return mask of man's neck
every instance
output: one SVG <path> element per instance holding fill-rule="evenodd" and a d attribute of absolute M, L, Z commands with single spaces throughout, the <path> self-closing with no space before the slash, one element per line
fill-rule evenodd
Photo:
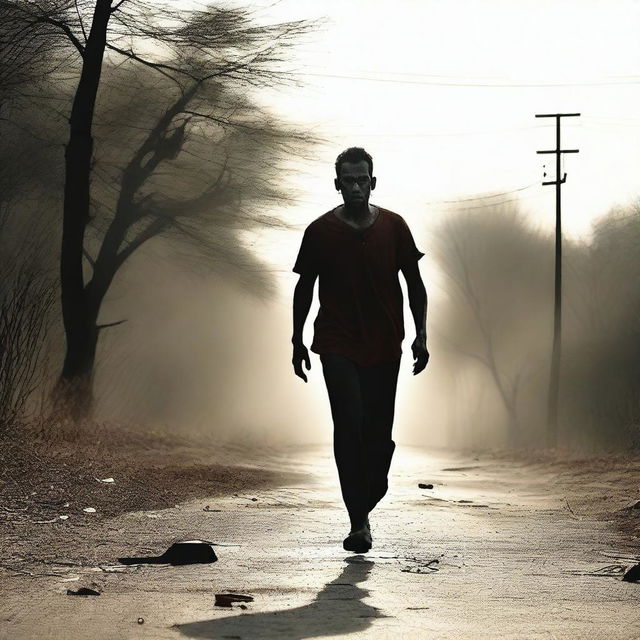
<path fill-rule="evenodd" d="M 378 208 L 373 205 L 369 205 L 364 210 L 364 215 L 361 210 L 357 212 L 358 217 L 354 217 L 346 214 L 351 213 L 344 205 L 340 205 L 334 210 L 334 214 L 346 224 L 356 229 L 365 229 L 373 225 L 379 214 L 378 212 Z"/>
<path fill-rule="evenodd" d="M 338 211 L 341 216 L 352 221 L 360 223 L 366 221 L 370 218 L 374 217 L 375 213 L 375 207 L 367 202 L 361 205 L 353 206 L 354 205 L 348 206 L 344 203 L 338 207 Z"/>

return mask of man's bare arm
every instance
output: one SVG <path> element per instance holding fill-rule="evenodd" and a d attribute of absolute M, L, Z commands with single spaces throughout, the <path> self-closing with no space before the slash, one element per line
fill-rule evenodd
<path fill-rule="evenodd" d="M 402 272 L 407 284 L 407 288 L 409 300 L 409 304 L 413 317 L 416 330 L 416 337 L 411 347 L 414 359 L 414 363 L 413 374 L 415 375 L 421 372 L 427 365 L 429 358 L 429 353 L 426 346 L 427 336 L 426 325 L 427 303 L 427 296 L 426 289 L 421 277 L 417 261 L 414 261 L 402 268 Z"/>
<path fill-rule="evenodd" d="M 312 303 L 314 286 L 318 274 L 312 273 L 307 274 L 301 274 L 294 291 L 293 304 L 293 334 L 292 338 L 293 350 L 293 355 L 292 362 L 295 374 L 307 382 L 307 377 L 302 368 L 302 363 L 304 362 L 308 371 L 311 367 L 309 355 L 307 349 L 303 343 L 303 329 Z"/>

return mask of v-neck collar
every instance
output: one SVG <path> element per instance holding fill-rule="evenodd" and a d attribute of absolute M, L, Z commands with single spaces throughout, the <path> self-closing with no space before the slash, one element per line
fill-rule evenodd
<path fill-rule="evenodd" d="M 356 233 L 360 233 L 367 232 L 373 228 L 381 217 L 382 211 L 380 207 L 376 205 L 372 205 L 377 209 L 377 214 L 373 222 L 368 226 L 364 228 L 356 228 L 351 225 L 340 218 L 336 213 L 337 207 L 336 207 L 329 212 L 337 221 L 352 231 Z"/>

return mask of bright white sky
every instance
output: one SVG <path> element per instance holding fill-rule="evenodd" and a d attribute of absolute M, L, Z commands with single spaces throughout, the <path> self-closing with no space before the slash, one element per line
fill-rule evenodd
<path fill-rule="evenodd" d="M 540 186 L 545 162 L 548 180 L 554 179 L 554 156 L 537 155 L 535 150 L 555 148 L 555 121 L 535 119 L 535 113 L 580 112 L 582 117 L 562 119 L 562 147 L 581 150 L 564 158 L 567 182 L 563 187 L 563 223 L 567 235 L 588 237 L 591 222 L 617 204 L 624 204 L 640 194 L 640 2 L 628 0 L 601 1 L 571 0 L 280 0 L 265 11 L 265 19 L 277 21 L 326 17 L 327 23 L 298 48 L 289 68 L 301 73 L 306 86 L 263 94 L 263 99 L 280 114 L 332 140 L 328 146 L 318 150 L 317 162 L 295 172 L 291 182 L 304 193 L 302 203 L 287 213 L 287 217 L 303 226 L 340 201 L 332 186 L 334 157 L 347 146 L 364 146 L 372 155 L 379 184 L 370 201 L 401 213 L 428 251 L 428 227 L 450 211 L 454 201 L 489 193 L 505 195 L 494 198 L 495 203 L 520 199 L 523 207 L 543 228 L 552 229 L 554 222 L 554 186 Z M 286 240 L 259 242 L 273 259 L 278 253 L 285 269 L 293 259 L 300 239 L 289 234 Z M 466 206 L 477 206 L 483 203 L 464 200 Z"/>
<path fill-rule="evenodd" d="M 307 436 L 327 437 L 328 408 L 319 363 L 314 355 L 309 385 L 302 385 L 290 372 L 291 298 L 297 277 L 291 272 L 305 225 L 341 201 L 333 186 L 335 156 L 347 146 L 364 146 L 373 156 L 378 184 L 371 201 L 397 212 L 407 220 L 420 249 L 427 254 L 420 264 L 431 304 L 437 305 L 440 291 L 437 268 L 431 260 L 430 230 L 457 205 L 482 208 L 478 195 L 494 194 L 493 202 L 519 201 L 532 220 L 551 233 L 554 223 L 554 187 L 539 184 L 555 178 L 553 156 L 536 155 L 536 150 L 555 148 L 554 120 L 535 119 L 535 113 L 581 112 L 583 116 L 564 120 L 562 146 L 581 150 L 565 157 L 564 168 L 569 177 L 562 191 L 565 235 L 588 237 L 592 221 L 617 204 L 626 204 L 640 194 L 640 2 L 628 0 L 289 0 L 261 0 L 251 5 L 265 8 L 261 18 L 269 22 L 326 17 L 327 23 L 298 48 L 290 66 L 306 83 L 302 87 L 263 92 L 259 98 L 281 116 L 331 140 L 308 165 L 292 164 L 282 177 L 303 194 L 299 204 L 279 213 L 298 226 L 296 232 L 265 230 L 246 238 L 278 277 L 281 294 L 271 307 L 259 307 L 260 331 L 247 330 L 247 362 L 272 362 L 268 375 L 281 383 L 270 385 L 259 415 L 238 416 L 239 423 L 283 426 L 282 406 L 288 406 L 288 421 Z M 447 405 L 450 394 L 433 375 L 410 381 L 410 346 L 413 330 L 405 304 L 405 361 L 401 368 L 398 401 L 401 439 L 426 439 L 423 416 L 411 414 L 412 407 Z M 243 386 L 262 390 L 266 370 L 262 366 L 243 371 Z M 455 408 L 445 406 L 441 418 L 430 416 L 429 439 L 446 438 L 446 412 Z M 307 321 L 306 340 L 310 344 L 317 299 Z M 246 6 L 250 0 L 233 0 L 233 4 Z"/>

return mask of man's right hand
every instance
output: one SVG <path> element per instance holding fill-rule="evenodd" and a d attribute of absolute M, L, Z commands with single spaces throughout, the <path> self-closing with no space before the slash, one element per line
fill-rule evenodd
<path fill-rule="evenodd" d="M 302 364 L 304 360 L 307 370 L 311 370 L 311 364 L 307 348 L 301 343 L 294 343 L 293 348 L 293 355 L 292 362 L 295 374 L 299 377 L 303 379 L 306 384 L 307 381 L 307 377 L 303 370 Z"/>

